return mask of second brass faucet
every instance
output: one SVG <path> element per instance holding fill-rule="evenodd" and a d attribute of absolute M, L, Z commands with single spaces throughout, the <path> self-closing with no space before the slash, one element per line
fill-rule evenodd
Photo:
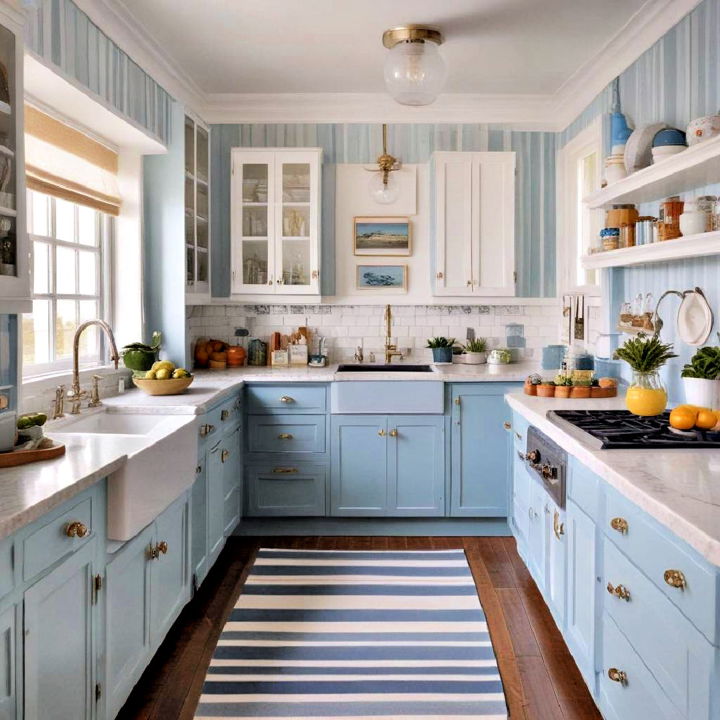
<path fill-rule="evenodd" d="M 394 356 L 396 356 L 403 360 L 403 355 L 392 341 L 391 333 L 392 317 L 391 305 L 386 305 L 384 317 L 386 324 L 385 351 L 385 363 L 390 364 Z"/>

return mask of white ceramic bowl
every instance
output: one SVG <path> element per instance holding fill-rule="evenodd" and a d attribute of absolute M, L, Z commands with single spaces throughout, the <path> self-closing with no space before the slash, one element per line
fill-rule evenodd
<path fill-rule="evenodd" d="M 652 148 L 652 154 L 654 157 L 663 156 L 670 156 L 682 152 L 688 148 L 684 145 L 668 145 L 666 146 L 660 146 Z"/>
<path fill-rule="evenodd" d="M 692 121 L 688 124 L 686 133 L 687 137 L 687 141 L 689 145 L 694 145 L 720 135 L 720 115 L 711 115 L 698 118 Z"/>

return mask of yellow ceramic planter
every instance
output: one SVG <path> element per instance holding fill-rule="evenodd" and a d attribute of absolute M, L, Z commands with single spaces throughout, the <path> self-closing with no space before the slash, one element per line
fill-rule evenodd
<path fill-rule="evenodd" d="M 634 373 L 632 383 L 626 392 L 626 405 L 629 411 L 640 416 L 654 416 L 662 414 L 667 406 L 667 393 L 656 373 Z"/>

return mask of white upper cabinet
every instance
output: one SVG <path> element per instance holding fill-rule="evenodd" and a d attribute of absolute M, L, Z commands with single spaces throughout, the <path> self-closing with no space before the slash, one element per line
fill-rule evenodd
<path fill-rule="evenodd" d="M 515 294 L 514 240 L 515 216 L 515 168 L 516 160 L 514 152 L 438 152 L 433 155 L 432 184 L 432 240 L 434 247 L 433 288 L 436 296 L 511 296 Z"/>
<path fill-rule="evenodd" d="M 232 277 L 232 293 L 238 295 L 274 294 L 291 295 L 318 295 L 320 291 L 320 175 L 322 150 L 318 148 L 288 149 L 269 149 L 233 148 L 232 153 L 231 214 Z"/>

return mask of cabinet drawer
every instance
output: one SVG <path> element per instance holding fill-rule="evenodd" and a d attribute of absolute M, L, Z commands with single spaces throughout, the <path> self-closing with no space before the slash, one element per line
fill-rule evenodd
<path fill-rule="evenodd" d="M 582 509 L 592 518 L 596 518 L 599 505 L 600 490 L 599 477 L 594 473 L 580 463 L 573 459 L 570 465 L 568 481 L 568 496 Z"/>
<path fill-rule="evenodd" d="M 251 385 L 246 387 L 248 409 L 248 413 L 317 413 L 326 411 L 326 387 L 322 385 L 315 386 L 299 385 Z"/>
<path fill-rule="evenodd" d="M 326 417 L 322 415 L 309 415 L 303 416 L 281 415 L 268 416 L 256 415 L 248 417 L 248 451 L 253 452 L 276 453 L 324 453 L 326 449 Z"/>
<path fill-rule="evenodd" d="M 608 720 L 628 720 L 636 718 L 652 718 L 656 720 L 677 720 L 678 715 L 677 711 L 667 698 L 660 686 L 608 614 L 603 613 L 603 661 L 599 684 L 601 713 Z M 627 679 L 625 684 L 611 680 L 608 673 L 612 670 L 624 672 Z"/>
<path fill-rule="evenodd" d="M 711 646 L 660 590 L 649 580 L 608 540 L 604 539 L 603 605 L 607 614 L 611 616 L 682 715 L 689 718 L 707 717 L 707 691 L 691 694 L 694 683 L 704 677 L 709 679 L 713 652 Z"/>
<path fill-rule="evenodd" d="M 324 516 L 326 512 L 326 497 L 327 467 L 320 465 L 296 464 L 285 464 L 275 466 L 249 467 L 246 473 L 247 495 L 248 503 L 247 516 Z"/>
<path fill-rule="evenodd" d="M 610 538 L 638 568 L 642 570 L 655 584 L 706 636 L 713 644 L 717 639 L 717 576 L 701 563 L 701 559 L 689 549 L 680 546 L 680 542 L 632 503 L 610 488 L 607 488 L 603 528 L 606 536 Z M 678 584 L 684 583 L 684 587 L 676 587 L 671 584 L 674 580 L 674 576 L 678 578 Z"/>
<path fill-rule="evenodd" d="M 28 580 L 50 567 L 57 561 L 66 555 L 75 552 L 93 536 L 92 523 L 93 517 L 91 497 L 86 497 L 61 514 L 48 521 L 25 538 L 23 545 L 23 579 Z"/>

